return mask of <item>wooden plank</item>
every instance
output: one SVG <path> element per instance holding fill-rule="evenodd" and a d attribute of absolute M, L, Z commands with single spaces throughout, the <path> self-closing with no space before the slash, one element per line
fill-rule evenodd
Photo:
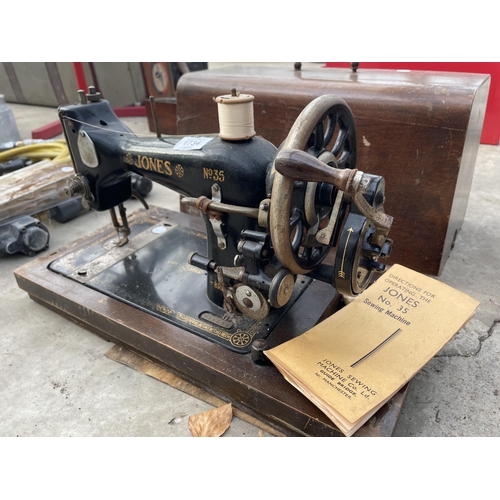
<path fill-rule="evenodd" d="M 42 212 L 51 208 L 64 200 L 68 199 L 64 192 L 68 181 L 75 173 L 72 163 L 57 164 L 49 160 L 44 160 L 0 178 L 0 223 L 4 224 L 22 215 L 30 215 Z"/>

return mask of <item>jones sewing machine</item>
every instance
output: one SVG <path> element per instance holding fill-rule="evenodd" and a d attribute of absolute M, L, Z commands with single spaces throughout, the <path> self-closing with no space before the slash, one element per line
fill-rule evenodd
<path fill-rule="evenodd" d="M 147 359 L 279 430 L 287 435 L 336 436 L 340 432 L 324 414 L 284 379 L 275 367 L 266 362 L 265 350 L 307 331 L 366 288 L 386 268 L 380 260 L 390 254 L 392 217 L 384 213 L 385 183 L 383 177 L 356 170 L 357 138 L 352 112 L 344 100 L 332 95 L 319 96 L 303 109 L 279 149 L 254 131 L 253 96 L 234 90 L 214 98 L 218 112 L 220 133 L 189 136 L 155 136 L 138 137 L 118 119 L 109 103 L 91 86 L 87 93 L 80 91 L 80 103 L 59 108 L 59 114 L 76 173 L 68 182 L 67 195 L 80 197 L 86 209 L 110 212 L 112 223 L 50 253 L 14 272 L 19 286 L 38 302 L 128 351 Z M 128 215 L 124 204 L 132 196 L 141 199 L 130 180 L 138 175 L 179 192 L 183 209 L 174 211 L 152 205 Z M 367 432 L 371 435 L 389 435 L 402 403 L 402 395 Z"/>
<path fill-rule="evenodd" d="M 110 105 L 92 86 L 87 94 L 80 90 L 80 104 L 61 106 L 59 113 L 76 172 L 66 189 L 70 196 L 81 196 L 85 205 L 92 210 L 109 211 L 116 231 L 115 250 L 125 258 L 113 266 L 98 259 L 91 264 L 89 256 L 76 270 L 73 259 L 60 259 L 51 264 L 53 270 L 203 337 L 243 354 L 258 346 L 260 353 L 273 329 L 314 279 L 327 283 L 346 298 L 361 293 L 386 266 L 378 260 L 389 255 L 392 241 L 387 237 L 393 220 L 384 212 L 385 184 L 383 177 L 364 173 L 356 169 L 356 131 L 353 116 L 346 102 L 332 95 L 324 95 L 312 101 L 299 116 L 279 149 L 255 133 L 253 122 L 253 97 L 236 91 L 214 98 L 219 113 L 220 133 L 189 137 L 173 136 L 137 137 L 115 115 Z M 133 238 L 124 204 L 132 194 L 131 177 L 133 172 L 178 192 L 184 205 L 197 208 L 204 221 L 207 235 L 163 221 Z"/>

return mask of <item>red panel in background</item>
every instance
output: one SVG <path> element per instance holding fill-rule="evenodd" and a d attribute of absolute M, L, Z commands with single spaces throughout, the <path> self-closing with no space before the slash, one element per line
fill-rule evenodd
<path fill-rule="evenodd" d="M 489 94 L 483 128 L 481 138 L 481 144 L 487 144 L 498 145 L 500 141 L 500 63 L 496 62 L 359 62 L 360 71 L 364 69 L 392 69 L 401 70 L 403 69 L 421 71 L 442 71 L 485 74 L 491 75 L 491 80 Z M 336 62 L 326 62 L 325 67 L 350 67 L 350 63 Z"/>
<path fill-rule="evenodd" d="M 73 69 L 75 74 L 75 78 L 77 83 L 78 89 L 83 89 L 81 90 L 87 91 L 87 84 L 84 71 L 83 64 L 84 63 L 78 62 L 73 62 Z"/>

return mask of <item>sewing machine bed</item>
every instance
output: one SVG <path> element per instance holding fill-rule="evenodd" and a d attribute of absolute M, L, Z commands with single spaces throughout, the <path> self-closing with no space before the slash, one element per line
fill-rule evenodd
<path fill-rule="evenodd" d="M 326 416 L 283 378 L 272 365 L 256 365 L 249 354 L 251 341 L 266 337 L 270 348 L 303 333 L 340 308 L 340 297 L 331 286 L 302 277 L 289 306 L 260 322 L 243 318 L 233 327 L 221 320 L 223 310 L 212 305 L 206 298 L 206 274 L 188 265 L 186 259 L 191 251 L 205 252 L 204 228 L 201 218 L 154 207 L 147 211 L 141 209 L 128 217 L 132 231 L 129 244 L 116 247 L 116 233 L 111 225 L 84 237 L 67 246 L 43 256 L 16 270 L 15 274 L 18 285 L 29 294 L 30 298 L 106 339 L 140 354 L 167 368 L 177 375 L 262 421 L 285 435 L 322 436 L 342 436 L 340 432 Z M 357 432 L 357 436 L 391 436 L 407 391 L 405 387 Z"/>
<path fill-rule="evenodd" d="M 251 342 L 257 339 L 265 339 L 313 280 L 303 276 L 296 284 L 293 295 L 285 307 L 273 310 L 264 320 L 255 320 L 242 315 L 235 316 L 231 322 L 224 318 L 226 311 L 212 303 L 207 296 L 207 273 L 187 263 L 187 255 L 193 251 L 207 256 L 205 233 L 173 223 L 167 218 L 159 222 L 145 214 L 136 220 L 128 244 L 121 247 L 115 246 L 116 236 L 112 236 L 101 243 L 87 247 L 61 257 L 50 264 L 49 269 L 141 310 L 241 354 L 251 353 Z"/>

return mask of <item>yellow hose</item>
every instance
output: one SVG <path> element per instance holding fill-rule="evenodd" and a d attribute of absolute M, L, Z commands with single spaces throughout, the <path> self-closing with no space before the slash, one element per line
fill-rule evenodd
<path fill-rule="evenodd" d="M 36 144 L 22 145 L 22 140 L 19 144 L 19 146 L 0 153 L 0 163 L 4 163 L 19 157 L 26 157 L 34 161 L 49 160 L 53 161 L 55 163 L 64 163 L 71 162 L 71 157 L 65 140 L 56 140 L 52 142 L 45 142 Z"/>

